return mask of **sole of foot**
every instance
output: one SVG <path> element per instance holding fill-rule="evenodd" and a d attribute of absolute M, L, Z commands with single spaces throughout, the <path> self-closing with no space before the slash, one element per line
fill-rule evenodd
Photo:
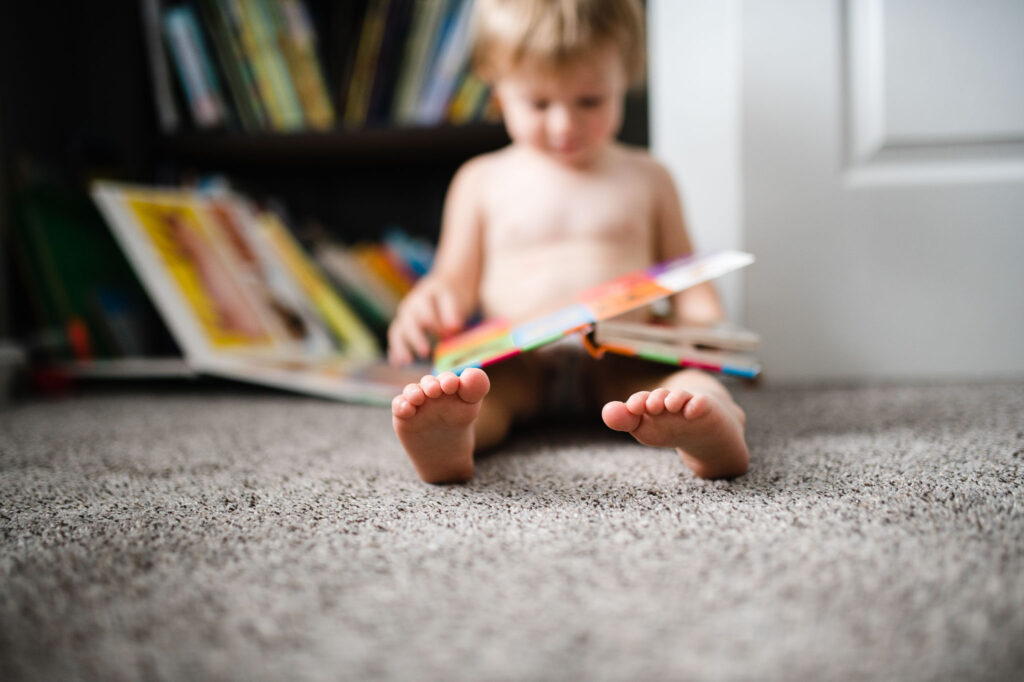
<path fill-rule="evenodd" d="M 417 383 L 408 384 L 392 403 L 393 425 L 398 438 L 421 478 L 426 482 L 437 483 L 464 482 L 473 476 L 474 425 L 481 408 L 481 402 L 490 389 L 489 379 L 482 370 L 471 368 L 458 375 L 447 371 L 437 376 L 426 375 Z"/>
<path fill-rule="evenodd" d="M 611 429 L 630 433 L 640 443 L 655 447 L 675 447 L 684 462 L 697 476 L 704 478 L 722 478 L 739 476 L 746 472 L 749 465 L 749 455 L 743 433 L 742 413 L 714 396 L 686 391 L 661 388 L 652 391 L 643 391 L 632 394 L 625 402 L 613 401 L 605 405 L 602 412 L 603 421 Z"/>

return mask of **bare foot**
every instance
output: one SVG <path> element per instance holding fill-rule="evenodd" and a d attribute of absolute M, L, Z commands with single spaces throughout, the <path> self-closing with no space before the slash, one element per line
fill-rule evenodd
<path fill-rule="evenodd" d="M 473 475 L 474 424 L 480 412 L 482 399 L 490 389 L 489 379 L 481 369 L 469 368 L 459 376 L 447 371 L 437 377 L 426 375 L 417 383 L 409 384 L 392 402 L 393 424 L 396 433 L 422 480 L 431 483 L 465 482 Z"/>
<path fill-rule="evenodd" d="M 644 391 L 633 394 L 625 403 L 617 401 L 607 403 L 602 410 L 603 421 L 613 430 L 629 432 L 641 443 L 657 447 L 675 447 L 686 465 L 698 476 L 704 478 L 738 477 L 748 470 L 749 456 L 744 437 L 744 417 L 741 409 L 712 395 L 691 393 L 687 391 L 659 388 L 652 392 Z"/>

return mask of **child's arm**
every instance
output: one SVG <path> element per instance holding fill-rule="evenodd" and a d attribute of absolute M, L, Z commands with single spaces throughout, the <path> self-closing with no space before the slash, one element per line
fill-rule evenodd
<path fill-rule="evenodd" d="M 393 364 L 403 364 L 413 361 L 414 357 L 429 357 L 431 350 L 429 335 L 442 336 L 458 331 L 477 304 L 479 284 L 482 268 L 482 215 L 480 205 L 480 188 L 487 164 L 484 159 L 474 159 L 463 165 L 453 179 L 446 196 L 439 244 L 431 271 L 421 279 L 401 303 L 388 331 L 389 359 Z"/>
<path fill-rule="evenodd" d="M 659 163 L 653 161 L 653 182 L 656 194 L 654 227 L 657 252 L 656 257 L 659 262 L 682 256 L 690 255 L 693 251 L 690 239 L 686 229 L 680 198 L 669 172 Z M 710 281 L 685 290 L 673 297 L 673 308 L 678 321 L 698 325 L 711 325 L 725 321 L 725 314 L 716 289 Z"/>

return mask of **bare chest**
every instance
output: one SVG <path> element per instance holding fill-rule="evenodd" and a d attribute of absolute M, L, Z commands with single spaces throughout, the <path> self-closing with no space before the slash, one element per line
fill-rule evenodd
<path fill-rule="evenodd" d="M 557 182 L 545 177 L 519 177 L 489 196 L 485 206 L 485 248 L 492 253 L 528 250 L 570 243 L 638 247 L 645 249 L 649 246 L 653 214 L 652 200 L 642 182 L 625 179 L 605 178 L 571 183 Z"/>

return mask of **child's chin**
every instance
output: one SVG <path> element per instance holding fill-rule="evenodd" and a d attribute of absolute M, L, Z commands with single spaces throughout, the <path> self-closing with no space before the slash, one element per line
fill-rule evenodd
<path fill-rule="evenodd" d="M 593 155 L 589 149 L 584 147 L 578 147 L 569 149 L 550 149 L 549 153 L 551 157 L 562 163 L 575 166 L 588 164 L 592 159 Z"/>

